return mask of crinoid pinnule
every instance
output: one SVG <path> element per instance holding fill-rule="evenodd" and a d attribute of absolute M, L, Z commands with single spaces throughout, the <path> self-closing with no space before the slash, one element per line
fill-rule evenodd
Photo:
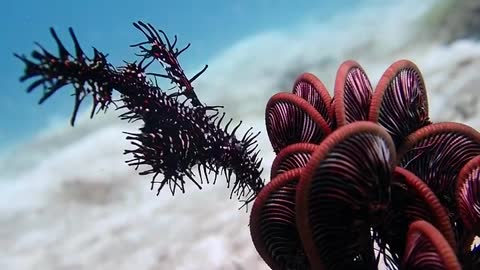
<path fill-rule="evenodd" d="M 415 64 L 408 60 L 399 60 L 391 65 L 383 74 L 373 94 L 369 114 L 369 120 L 377 122 L 382 126 L 387 129 L 395 143 L 398 147 L 407 135 L 424 126 L 430 124 L 428 109 L 428 100 L 424 81 L 421 73 Z"/>
<path fill-rule="evenodd" d="M 397 166 L 392 177 L 391 192 L 391 197 L 384 223 L 379 226 L 380 236 L 383 242 L 388 245 L 391 256 L 398 266 L 404 253 L 407 233 L 410 224 L 417 220 L 424 220 L 429 222 L 439 230 L 452 247 L 456 247 L 455 235 L 446 210 L 435 195 L 422 180 L 412 173 L 405 169 Z"/>
<path fill-rule="evenodd" d="M 383 220 L 390 195 L 390 186 L 391 174 L 395 165 L 395 148 L 391 138 L 385 130 L 376 124 L 365 121 L 359 121 L 340 128 L 335 131 L 322 142 L 312 155 L 305 168 L 297 188 L 296 204 L 297 224 L 304 247 L 313 269 L 376 269 L 378 261 L 375 257 L 373 244 L 375 240 L 371 233 L 371 228 Z"/>
<path fill-rule="evenodd" d="M 302 73 L 296 80 L 293 87 L 292 93 L 301 97 L 313 106 L 322 116 L 330 127 L 331 129 L 335 129 L 335 124 L 334 113 L 331 104 L 332 100 L 328 91 L 324 84 L 314 74 L 310 73 Z"/>
<path fill-rule="evenodd" d="M 409 228 L 407 235 L 406 245 L 401 267 L 402 270 L 419 270 L 423 269 L 434 270 L 460 270 L 462 269 L 454 251 L 442 234 L 431 224 L 423 220 L 419 220 L 412 223 Z"/>
<path fill-rule="evenodd" d="M 307 143 L 297 143 L 288 146 L 282 149 L 277 155 L 272 163 L 271 168 L 271 178 L 273 178 L 277 175 L 296 168 L 303 168 L 307 163 L 311 156 L 311 155 L 318 146 L 317 144 Z"/>
<path fill-rule="evenodd" d="M 456 194 L 456 201 L 460 217 L 466 228 L 474 233 L 478 236 L 480 236 L 480 155 L 472 159 L 464 165 L 459 174 L 457 179 Z"/>
<path fill-rule="evenodd" d="M 480 154 L 480 134 L 474 129 L 469 126 L 463 124 L 452 122 L 445 122 L 441 123 L 435 123 L 424 127 L 418 130 L 406 137 L 404 145 L 397 150 L 398 154 L 399 165 L 412 172 L 425 182 L 436 195 L 453 218 L 457 217 L 457 212 L 455 194 L 456 183 L 458 175 L 463 166 L 470 160 Z"/>
<path fill-rule="evenodd" d="M 364 121 L 368 120 L 368 116 L 372 95 L 372 86 L 363 68 L 356 62 L 352 60 L 348 60 L 341 64 L 337 72 L 335 83 L 333 107 L 334 109 L 337 126 L 340 127 L 355 121 Z"/>
<path fill-rule="evenodd" d="M 296 95 L 289 93 L 277 93 L 271 97 L 267 104 L 265 114 L 266 127 L 269 139 L 276 154 L 282 149 L 290 144 L 303 142 L 308 143 L 318 143 L 331 133 L 331 128 L 321 115 L 312 105 L 302 98 Z"/>
<path fill-rule="evenodd" d="M 262 189 L 254 203 L 250 217 L 250 230 L 252 239 L 256 249 L 265 262 L 274 270 L 287 269 L 298 269 L 302 270 L 311 269 L 297 230 L 295 209 L 296 187 L 303 169 L 297 168 L 283 173 L 274 178 Z"/>

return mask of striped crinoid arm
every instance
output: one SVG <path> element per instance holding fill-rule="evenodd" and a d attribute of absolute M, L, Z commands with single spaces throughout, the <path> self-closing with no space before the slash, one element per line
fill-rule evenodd
<path fill-rule="evenodd" d="M 274 151 L 277 153 L 282 149 L 294 143 L 318 143 L 324 139 L 332 130 L 323 116 L 306 100 L 294 94 L 288 93 L 277 93 L 271 97 L 267 104 L 265 114 L 266 127 L 268 135 Z"/>
<path fill-rule="evenodd" d="M 258 155 L 256 136 L 250 129 L 242 136 L 236 137 L 239 124 L 229 130 L 232 119 L 226 124 L 222 123 L 226 113 L 220 114 L 218 106 L 209 106 L 202 104 L 194 92 L 191 84 L 203 71 L 189 79 L 185 75 L 176 57 L 182 52 L 175 49 L 175 43 L 171 44 L 165 36 L 166 43 L 160 42 L 160 36 L 151 25 L 139 22 L 134 25 L 148 37 L 147 41 L 137 45 L 144 51 L 140 62 L 127 63 L 119 68 L 108 63 L 105 54 L 95 50 L 93 59 L 88 58 L 82 50 L 76 37 L 70 28 L 70 33 L 74 42 L 75 54 L 69 53 L 54 31 L 50 30 L 59 48 L 59 56 L 55 55 L 42 48 L 32 53 L 32 58 L 17 55 L 26 65 L 24 74 L 20 80 L 36 79 L 28 88 L 29 92 L 43 87 L 43 95 L 39 102 L 47 100 L 64 86 L 71 86 L 74 90 L 75 104 L 71 122 L 73 126 L 80 105 L 86 97 L 93 96 L 92 117 L 97 110 L 106 110 L 111 101 L 114 90 L 120 94 L 117 109 L 124 109 L 119 118 L 129 121 L 140 121 L 144 124 L 137 133 L 128 133 L 127 138 L 135 148 L 124 152 L 133 155 L 133 159 L 127 161 L 128 164 L 142 169 L 141 174 L 153 174 L 152 188 L 157 187 L 158 192 L 168 186 L 173 194 L 178 190 L 184 193 L 186 180 L 190 180 L 200 188 L 209 173 L 216 175 L 224 174 L 228 183 L 232 185 L 232 193 L 245 202 L 251 202 L 263 187 L 261 160 Z M 156 82 L 157 76 L 169 79 L 177 91 L 170 93 L 163 91 Z M 157 59 L 166 70 L 166 74 L 149 74 L 146 69 Z M 146 51 L 147 44 L 152 45 L 150 51 Z M 163 178 L 158 180 L 160 174 Z"/>
<path fill-rule="evenodd" d="M 307 270 L 311 268 L 303 246 L 297 229 L 296 220 L 295 200 L 296 196 L 296 187 L 300 179 L 303 168 L 296 168 L 278 175 L 271 180 L 259 194 L 253 205 L 250 217 L 250 229 L 252 240 L 259 254 L 268 265 L 274 270 L 287 269 L 296 269 Z"/>
<path fill-rule="evenodd" d="M 405 249 L 407 232 L 411 223 L 417 220 L 425 220 L 435 226 L 452 247 L 456 247 L 455 233 L 453 229 L 447 212 L 435 195 L 422 180 L 412 173 L 405 169 L 400 167 L 396 167 L 392 178 L 391 197 L 386 217 L 384 223 L 379 226 L 380 236 L 389 247 L 389 251 L 395 263 L 399 265 Z"/>
<path fill-rule="evenodd" d="M 423 220 L 418 220 L 411 224 L 408 232 L 404 256 L 402 260 L 402 265 L 400 269 L 409 270 L 418 270 L 422 269 L 437 270 L 461 270 L 462 268 L 454 251 L 439 231 L 431 224 Z"/>
<path fill-rule="evenodd" d="M 324 119 L 330 128 L 333 130 L 336 127 L 333 109 L 331 105 L 332 99 L 327 89 L 320 79 L 317 78 L 314 74 L 310 73 L 302 73 L 296 80 L 292 89 L 292 93 L 299 96 L 305 100 L 317 110 Z"/>
<path fill-rule="evenodd" d="M 372 95 L 372 86 L 363 68 L 356 62 L 352 60 L 348 60 L 341 64 L 337 72 L 334 91 L 334 97 L 335 97 L 333 105 L 335 112 L 335 116 L 337 124 L 339 127 L 355 121 L 364 121 L 368 120 L 368 116 Z"/>
<path fill-rule="evenodd" d="M 303 168 L 307 163 L 310 159 L 311 155 L 318 146 L 317 144 L 305 143 L 297 143 L 288 146 L 282 149 L 275 158 L 272 163 L 271 170 L 271 178 L 273 178 L 277 175 L 296 168 Z"/>
<path fill-rule="evenodd" d="M 399 60 L 391 65 L 383 74 L 373 94 L 369 114 L 369 120 L 377 122 L 385 128 L 391 135 L 397 147 L 403 143 L 404 138 L 411 133 L 424 126 L 430 124 L 428 109 L 428 100 L 425 85 L 422 74 L 413 62 L 406 60 Z"/>
<path fill-rule="evenodd" d="M 457 179 L 456 194 L 456 201 L 460 217 L 467 230 L 480 237 L 480 155 L 474 158 L 464 165 L 459 174 Z"/>
<path fill-rule="evenodd" d="M 456 204 L 455 191 L 457 178 L 462 167 L 471 159 L 480 154 L 480 134 L 474 129 L 463 124 L 451 122 L 445 122 L 443 123 L 435 123 L 424 127 L 411 134 L 406 138 L 403 146 L 399 148 L 398 155 L 400 166 L 412 172 L 425 182 L 436 195 L 444 206 L 449 212 L 450 216 L 455 219 L 458 215 Z"/>
<path fill-rule="evenodd" d="M 395 162 L 395 149 L 391 139 L 384 129 L 374 123 L 363 121 L 359 121 L 340 128 L 327 137 L 315 150 L 303 170 L 296 194 L 296 217 L 298 229 L 306 252 L 313 269 L 376 269 L 378 263 L 374 251 L 374 244 L 377 234 L 372 234 L 372 228 L 383 222 L 390 196 L 390 181 Z"/>

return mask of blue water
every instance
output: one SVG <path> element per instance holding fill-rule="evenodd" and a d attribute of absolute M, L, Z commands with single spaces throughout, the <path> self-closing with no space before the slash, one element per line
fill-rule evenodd
<path fill-rule="evenodd" d="M 31 138 L 33 134 L 45 129 L 54 119 L 64 119 L 68 121 L 72 107 L 72 101 L 67 91 L 57 94 L 41 106 L 37 105 L 40 89 L 35 94 L 25 94 L 27 83 L 21 84 L 18 80 L 23 71 L 23 64 L 17 59 L 13 57 L 13 53 L 28 54 L 35 48 L 33 42 L 37 41 L 54 52 L 56 48 L 49 33 L 49 27 L 54 27 L 67 45 L 71 45 L 67 30 L 69 26 L 73 27 L 85 51 L 90 54 L 92 45 L 109 55 L 110 61 L 116 65 L 122 64 L 122 60 L 134 60 L 134 50 L 128 47 L 129 44 L 142 41 L 143 37 L 131 25 L 132 21 L 143 20 L 163 29 L 171 35 L 178 34 L 180 46 L 191 42 L 192 46 L 183 56 L 181 60 L 186 71 L 191 74 L 195 73 L 194 69 L 207 62 L 219 52 L 246 37 L 264 31 L 288 28 L 307 20 L 319 21 L 326 20 L 340 11 L 357 7 L 360 1 L 348 0 L 326 1 L 313 1 L 263 0 L 228 1 L 222 0 L 196 1 L 174 1 L 154 0 L 149 1 L 89 0 L 77 1 L 45 0 L 41 1 L 29 0 L 4 0 L 2 6 L 3 14 L 0 18 L 0 22 L 4 30 L 0 44 L 0 66 L 2 77 L 0 81 L 1 96 L 0 103 L 0 148 L 8 148 Z"/>

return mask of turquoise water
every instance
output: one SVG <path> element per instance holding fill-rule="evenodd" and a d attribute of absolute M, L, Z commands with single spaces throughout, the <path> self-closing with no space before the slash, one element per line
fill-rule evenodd
<path fill-rule="evenodd" d="M 67 45 L 71 45 L 67 30 L 69 26 L 73 27 L 86 53 L 91 53 L 91 45 L 109 54 L 110 61 L 116 65 L 122 64 L 122 60 L 134 60 L 133 51 L 128 45 L 142 40 L 142 36 L 131 25 L 132 21 L 143 20 L 163 29 L 171 35 L 178 34 L 180 45 L 191 42 L 192 46 L 181 60 L 185 70 L 191 74 L 195 72 L 193 68 L 208 62 L 213 57 L 236 42 L 259 32 L 289 28 L 306 21 L 324 21 L 341 11 L 350 10 L 358 7 L 360 1 L 347 0 L 329 1 L 301 1 L 271 0 L 226 1 L 222 0 L 200 1 L 98 1 L 94 0 L 76 1 L 60 1 L 6 0 L 3 4 L 4 15 L 0 16 L 0 23 L 4 28 L 0 45 L 1 62 L 0 66 L 2 77 L 0 81 L 1 96 L 0 103 L 0 147 L 9 149 L 13 145 L 25 142 L 35 134 L 60 121 L 67 121 L 71 111 L 72 103 L 68 91 L 61 91 L 42 106 L 37 105 L 39 93 L 26 95 L 25 90 L 28 84 L 21 84 L 18 79 L 22 75 L 23 65 L 19 60 L 13 57 L 13 53 L 29 54 L 35 47 L 33 42 L 38 42 L 55 53 L 56 49 L 49 33 L 49 27 L 54 27 Z"/>

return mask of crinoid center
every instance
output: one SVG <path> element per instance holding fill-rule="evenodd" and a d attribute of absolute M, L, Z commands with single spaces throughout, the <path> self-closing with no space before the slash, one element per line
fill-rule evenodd
<path fill-rule="evenodd" d="M 387 214 L 388 209 L 388 205 L 387 202 L 381 201 L 377 201 L 379 202 L 373 202 L 368 205 L 368 218 L 369 222 L 372 226 L 373 227 L 383 224 L 384 221 Z"/>

